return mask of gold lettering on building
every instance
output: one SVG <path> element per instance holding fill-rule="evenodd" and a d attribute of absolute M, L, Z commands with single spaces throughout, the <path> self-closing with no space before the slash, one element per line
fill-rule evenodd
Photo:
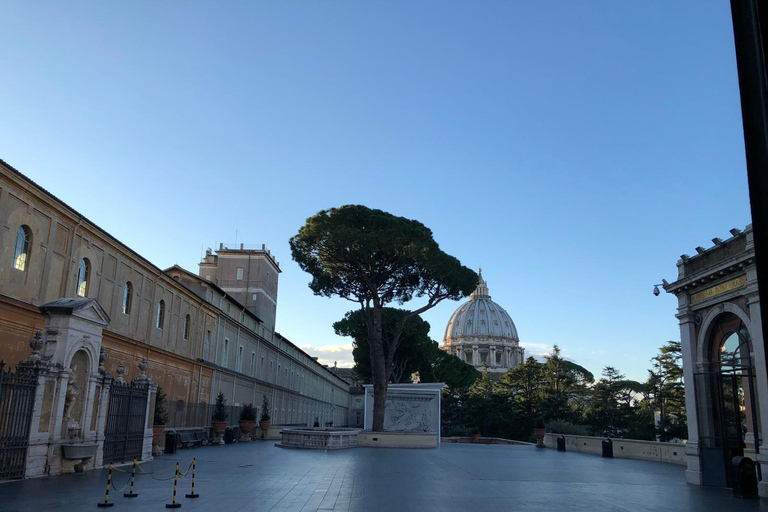
<path fill-rule="evenodd" d="M 741 277 L 725 282 L 697 293 L 691 295 L 691 302 L 693 303 L 700 302 L 715 296 L 741 287 L 747 284 L 747 276 L 741 276 Z"/>

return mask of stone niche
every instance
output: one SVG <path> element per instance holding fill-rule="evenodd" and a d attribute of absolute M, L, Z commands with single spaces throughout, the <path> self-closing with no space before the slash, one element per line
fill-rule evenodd
<path fill-rule="evenodd" d="M 30 427 L 30 436 L 25 477 L 66 473 L 99 467 L 103 444 L 103 434 L 109 395 L 109 388 L 112 378 L 103 368 L 104 354 L 101 347 L 102 331 L 110 319 L 95 299 L 79 298 L 64 298 L 39 307 L 46 320 L 43 331 L 32 341 L 33 355 L 28 361 L 40 369 L 34 410 Z"/>
<path fill-rule="evenodd" d="M 440 383 L 422 383 L 418 384 L 390 384 L 388 388 L 384 430 L 388 432 L 419 433 L 431 433 L 439 435 L 441 426 L 441 391 L 446 384 Z M 373 396 L 373 385 L 365 385 L 365 415 L 364 426 L 365 430 L 371 430 L 372 426 L 374 397 Z"/>

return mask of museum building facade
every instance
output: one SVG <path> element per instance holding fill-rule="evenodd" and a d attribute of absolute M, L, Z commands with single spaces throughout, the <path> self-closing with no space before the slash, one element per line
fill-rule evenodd
<path fill-rule="evenodd" d="M 349 416 L 349 385 L 275 330 L 279 265 L 267 248 L 221 247 L 215 254 L 209 249 L 197 275 L 177 266 L 162 270 L 0 159 L 0 355 L 7 371 L 30 357 L 30 342 L 38 331 L 53 333 L 45 307 L 63 300 L 93 299 L 96 304 L 77 302 L 67 303 L 101 312 L 96 315 L 103 324 L 97 346 L 86 352 L 88 366 L 93 372 L 98 367 L 126 381 L 144 377 L 161 386 L 167 396 L 170 427 L 193 427 L 210 425 L 210 405 L 219 391 L 223 391 L 231 407 L 229 422 L 237 423 L 238 408 L 249 402 L 260 408 L 263 394 L 269 398 L 273 424 L 311 425 L 316 420 L 346 426 Z M 72 353 L 62 358 L 58 365 L 71 370 Z"/>

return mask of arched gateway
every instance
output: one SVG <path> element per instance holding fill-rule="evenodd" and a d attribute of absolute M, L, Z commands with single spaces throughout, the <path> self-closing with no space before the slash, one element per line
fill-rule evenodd
<path fill-rule="evenodd" d="M 688 470 L 685 475 L 689 483 L 720 487 L 732 487 L 731 460 L 736 456 L 745 456 L 763 464 L 768 463 L 762 444 L 767 435 L 764 429 L 768 421 L 760 416 L 768 414 L 768 384 L 754 258 L 754 250 L 751 225 L 744 232 L 734 229 L 729 240 L 714 239 L 715 246 L 706 250 L 698 247 L 696 256 L 683 255 L 678 263 L 678 281 L 664 284 L 665 291 L 677 295 L 679 305 L 677 317 L 680 322 L 687 416 L 689 433 L 686 449 Z M 764 481 L 758 464 L 760 496 L 768 496 L 768 475 Z"/>

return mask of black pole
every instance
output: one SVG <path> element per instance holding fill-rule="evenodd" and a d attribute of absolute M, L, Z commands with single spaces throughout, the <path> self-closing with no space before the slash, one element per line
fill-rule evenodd
<path fill-rule="evenodd" d="M 762 315 L 763 344 L 768 349 L 767 341 L 768 337 L 768 84 L 765 59 L 767 34 L 760 27 L 768 27 L 768 5 L 765 0 L 731 0 L 731 6 L 742 112 L 746 159 L 755 251 L 757 279 Z M 768 350 L 766 350 L 766 364 L 768 364 Z"/>

